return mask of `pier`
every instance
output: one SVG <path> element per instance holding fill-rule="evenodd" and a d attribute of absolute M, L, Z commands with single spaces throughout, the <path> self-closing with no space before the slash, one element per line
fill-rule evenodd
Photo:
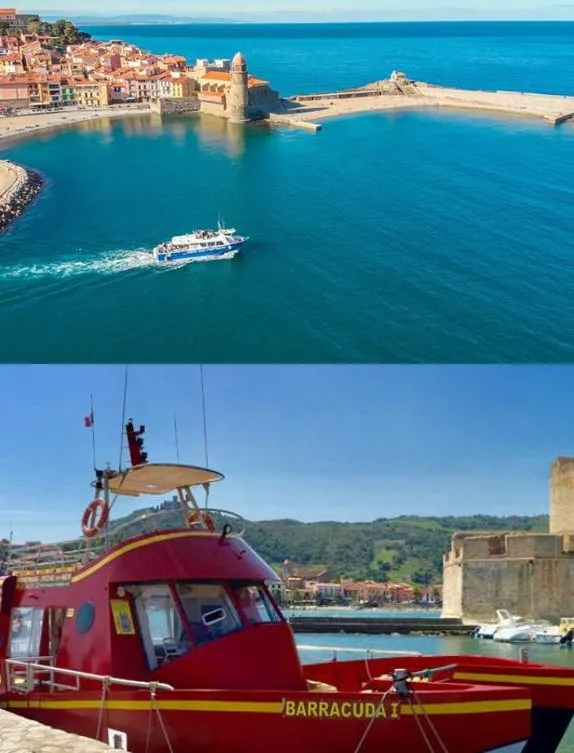
<path fill-rule="evenodd" d="M 555 126 L 574 119 L 574 96 L 568 96 L 522 92 L 470 90 L 445 87 L 408 79 L 405 74 L 394 72 L 391 77 L 358 88 L 324 93 L 296 95 L 282 101 L 283 114 L 299 122 L 308 121 L 315 122 L 327 118 L 357 113 L 420 108 L 460 109 L 495 112 L 543 119 Z"/>
<path fill-rule="evenodd" d="M 454 618 L 386 617 L 329 616 L 305 615 L 298 615 L 290 618 L 290 623 L 295 633 L 342 633 L 369 634 L 401 634 L 446 635 L 470 635 L 477 626 L 465 624 L 459 619 Z"/>
<path fill-rule="evenodd" d="M 69 753 L 105 753 L 115 749 L 96 740 L 64 732 L 0 709 L 0 753 L 54 753 L 58 751 Z"/>

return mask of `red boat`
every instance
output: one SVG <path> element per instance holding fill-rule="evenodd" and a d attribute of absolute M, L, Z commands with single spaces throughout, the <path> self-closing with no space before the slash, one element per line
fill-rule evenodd
<path fill-rule="evenodd" d="M 131 420 L 126 427 L 131 463 L 129 469 L 96 471 L 95 496 L 83 515 L 81 540 L 31 549 L 12 547 L 6 556 L 0 586 L 0 706 L 51 726 L 101 740 L 117 749 L 140 753 L 311 753 L 322 750 L 332 753 L 551 753 L 556 750 L 574 712 L 574 670 L 484 657 L 462 656 L 406 656 L 302 665 L 291 629 L 265 584 L 278 577 L 233 528 L 240 517 L 200 507 L 192 491 L 200 486 L 207 490 L 224 476 L 212 470 L 188 465 L 148 463 L 143 447 L 144 426 L 136 431 Z M 181 527 L 157 529 L 120 540 L 120 529 L 110 524 L 109 512 L 118 496 L 157 495 L 164 497 L 175 491 L 175 501 L 146 515 L 154 525 L 162 515 L 181 514 Z"/>

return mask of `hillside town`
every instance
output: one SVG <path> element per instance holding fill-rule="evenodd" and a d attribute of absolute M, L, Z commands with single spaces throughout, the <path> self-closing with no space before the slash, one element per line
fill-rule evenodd
<path fill-rule="evenodd" d="M 278 602 L 286 606 L 356 606 L 364 608 L 371 607 L 420 605 L 438 608 L 441 604 L 441 587 L 437 585 L 427 586 L 419 586 L 407 583 L 376 582 L 372 580 L 358 581 L 351 579 L 336 579 L 330 569 L 322 566 L 298 566 L 288 559 L 276 570 L 281 580 L 268 584 Z"/>
<path fill-rule="evenodd" d="M 5 114 L 73 107 L 97 109 L 113 105 L 150 104 L 169 100 L 188 104 L 177 111 L 201 110 L 239 122 L 255 118 L 272 110 L 279 100 L 278 93 L 271 89 L 268 82 L 250 75 L 244 57 L 239 53 L 232 59 L 198 59 L 193 66 L 181 55 L 167 54 L 155 55 L 120 40 L 100 42 L 75 29 L 72 23 L 63 20 L 47 25 L 37 16 L 18 14 L 15 9 L 0 9 L 0 111 Z"/>

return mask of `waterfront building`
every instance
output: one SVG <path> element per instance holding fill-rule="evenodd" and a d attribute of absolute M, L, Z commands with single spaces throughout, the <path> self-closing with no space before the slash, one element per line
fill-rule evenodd
<path fill-rule="evenodd" d="M 39 18 L 37 14 L 23 14 L 17 13 L 16 9 L 12 8 L 2 8 L 0 11 L 0 22 L 9 23 L 11 28 L 19 28 L 26 29 L 31 19 Z"/>
<path fill-rule="evenodd" d="M 197 66 L 195 70 L 198 76 L 199 98 L 201 104 L 200 111 L 205 113 L 227 118 L 230 122 L 239 123 L 263 116 L 276 109 L 279 103 L 279 96 L 277 92 L 271 89 L 268 82 L 249 75 L 246 59 L 238 52 L 231 62 L 231 71 L 209 69 L 202 76 Z"/>
<path fill-rule="evenodd" d="M 80 106 L 93 107 L 104 107 L 110 105 L 110 95 L 108 86 L 106 84 L 91 82 L 83 82 L 75 83 L 75 103 Z"/>
<path fill-rule="evenodd" d="M 574 611 L 574 458 L 560 457 L 551 465 L 549 533 L 518 532 L 514 531 L 460 532 L 453 534 L 450 551 L 444 556 L 443 616 L 460 618 L 475 622 L 493 621 L 496 609 L 506 609 L 525 618 L 556 620 Z"/>
<path fill-rule="evenodd" d="M 27 81 L 13 76 L 4 76 L 0 78 L 0 106 L 5 107 L 29 107 L 30 103 L 30 99 L 29 86 Z"/>

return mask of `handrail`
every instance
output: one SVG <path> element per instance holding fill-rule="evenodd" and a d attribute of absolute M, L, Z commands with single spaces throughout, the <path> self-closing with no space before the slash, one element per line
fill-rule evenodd
<path fill-rule="evenodd" d="M 40 664 L 18 659 L 6 659 L 5 662 L 8 666 L 14 666 L 18 665 L 26 669 L 28 674 L 28 668 L 53 674 L 61 674 L 78 678 L 98 681 L 109 686 L 113 684 L 131 687 L 147 689 L 151 691 L 162 690 L 173 691 L 174 687 L 168 684 L 159 682 L 149 682 L 125 679 L 85 672 L 77 670 L 66 669 L 51 665 Z"/>
<path fill-rule="evenodd" d="M 403 656 L 423 656 L 422 652 L 406 651 L 398 651 L 355 648 L 350 648 L 331 646 L 323 646 L 303 645 L 297 644 L 297 649 L 305 651 L 331 651 L 335 653 L 358 653 L 372 655 Z"/>

